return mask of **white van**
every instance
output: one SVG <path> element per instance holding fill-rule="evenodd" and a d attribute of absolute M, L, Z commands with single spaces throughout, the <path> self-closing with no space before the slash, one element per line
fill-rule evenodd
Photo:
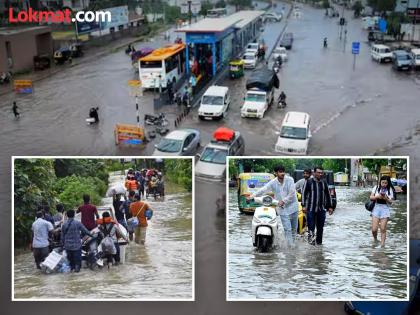
<path fill-rule="evenodd" d="M 202 97 L 198 113 L 200 120 L 209 119 L 219 119 L 223 118 L 225 114 L 229 107 L 231 100 L 229 91 L 228 87 L 222 86 L 218 86 L 214 85 L 214 86 L 209 87 Z"/>
<path fill-rule="evenodd" d="M 302 112 L 287 112 L 282 124 L 277 142 L 275 146 L 275 151 L 281 153 L 285 154 L 302 155 L 306 155 L 307 153 L 309 141 L 312 136 L 310 129 L 310 118 L 309 114 Z"/>
<path fill-rule="evenodd" d="M 420 68 L 420 49 L 411 49 L 412 56 L 413 60 L 413 67 L 416 69 Z"/>
<path fill-rule="evenodd" d="M 373 44 L 371 50 L 371 55 L 372 59 L 378 61 L 379 63 L 386 62 L 392 62 L 393 56 L 390 47 L 380 44 Z"/>

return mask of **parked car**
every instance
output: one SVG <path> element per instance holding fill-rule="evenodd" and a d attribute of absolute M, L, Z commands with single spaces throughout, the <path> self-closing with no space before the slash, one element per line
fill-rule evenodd
<path fill-rule="evenodd" d="M 415 69 L 419 69 L 420 67 L 420 49 L 411 49 L 411 51 L 413 62 L 413 66 Z"/>
<path fill-rule="evenodd" d="M 379 63 L 386 62 L 392 62 L 393 58 L 393 55 L 391 50 L 388 46 L 380 44 L 373 44 L 371 50 L 371 55 L 372 59 L 379 62 Z"/>
<path fill-rule="evenodd" d="M 275 146 L 275 151 L 283 154 L 306 155 L 307 153 L 310 138 L 312 137 L 310 129 L 310 122 L 311 120 L 309 114 L 302 112 L 287 112 L 281 126 L 277 142 Z"/>
<path fill-rule="evenodd" d="M 229 89 L 228 87 L 215 85 L 208 88 L 202 97 L 200 106 L 198 110 L 198 115 L 200 120 L 209 119 L 219 119 L 223 118 L 225 114 L 229 107 L 231 100 Z"/>
<path fill-rule="evenodd" d="M 260 45 L 259 43 L 249 43 L 246 48 L 246 52 L 253 52 L 257 54 L 259 49 Z"/>
<path fill-rule="evenodd" d="M 171 132 L 161 139 L 159 143 L 155 145 L 155 150 L 153 153 L 154 156 L 191 156 L 195 154 L 197 149 L 200 147 L 200 131 L 193 129 L 179 129 Z"/>
<path fill-rule="evenodd" d="M 245 142 L 240 132 L 229 129 L 230 128 L 220 127 L 213 134 L 213 140 L 205 146 L 201 154 L 196 155 L 198 159 L 195 166 L 195 172 L 197 177 L 218 181 L 225 181 L 226 171 L 226 156 L 239 156 L 244 154 L 245 150 Z"/>
<path fill-rule="evenodd" d="M 393 65 L 394 69 L 399 70 L 403 70 L 408 71 L 412 69 L 413 63 L 412 55 L 406 51 L 404 50 L 397 50 L 393 52 Z"/>
<path fill-rule="evenodd" d="M 282 61 L 282 62 L 287 61 L 288 57 L 287 55 L 287 51 L 285 47 L 279 46 L 275 48 L 273 52 L 273 59 L 275 60 L 279 57 L 281 57 Z"/>
<path fill-rule="evenodd" d="M 257 53 L 255 53 L 252 51 L 247 51 L 243 56 L 242 60 L 244 63 L 244 68 L 253 69 L 256 67 L 257 63 Z"/>

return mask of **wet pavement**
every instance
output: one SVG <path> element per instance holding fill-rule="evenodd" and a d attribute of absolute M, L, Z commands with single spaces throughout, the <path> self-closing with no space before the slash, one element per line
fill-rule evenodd
<path fill-rule="evenodd" d="M 251 232 L 252 216 L 241 214 L 237 206 L 237 196 L 236 189 L 229 189 L 229 255 L 228 259 L 229 299 L 341 299 L 345 300 L 364 299 L 406 299 L 407 292 L 407 203 L 403 195 L 392 206 L 385 249 L 373 242 L 370 229 L 371 219 L 364 207 L 364 202 L 370 190 L 364 190 L 365 194 L 358 188 L 337 188 L 337 208 L 332 216 L 327 215 L 322 246 L 310 246 L 303 235 L 298 237 L 295 249 L 287 249 L 281 224 L 279 221 L 280 240 L 275 249 L 268 253 L 258 253 L 252 245 Z"/>
<path fill-rule="evenodd" d="M 144 246 L 131 242 L 126 249 L 126 260 L 124 264 L 106 269 L 93 271 L 84 267 L 79 274 L 54 274 L 46 275 L 35 269 L 32 253 L 28 253 L 15 256 L 15 298 L 32 299 L 125 299 L 162 300 L 166 299 L 183 300 L 192 299 L 193 278 L 192 237 L 192 195 L 173 184 L 166 182 L 166 195 L 164 200 L 153 201 L 150 197 L 147 201 L 155 212 L 149 224 L 147 231 L 146 242 Z M 110 178 L 110 184 L 123 180 L 123 176 L 114 176 Z M 103 198 L 103 205 L 112 204 L 112 198 Z"/>
<path fill-rule="evenodd" d="M 371 62 L 366 41 L 362 42 L 361 53 L 357 60 L 356 71 L 352 72 L 353 58 L 349 50 L 351 40 L 366 39 L 366 34 L 360 29 L 361 21 L 350 19 L 346 54 L 338 38 L 337 20 L 324 18 L 324 11 L 303 6 L 301 19 L 289 18 L 287 30 L 295 34 L 293 49 L 288 52 L 289 60 L 280 71 L 281 89 L 285 90 L 288 97 L 288 110 L 306 111 L 312 116 L 314 135 L 309 154 L 351 154 L 368 154 L 376 152 L 411 155 L 411 178 L 418 177 L 414 171 L 420 164 L 415 154 L 420 152 L 420 137 L 414 135 L 410 140 L 405 140 L 417 122 L 415 111 L 419 92 L 420 81 L 417 75 L 392 72 L 389 65 L 381 65 Z M 10 155 L 150 155 L 154 149 L 152 143 L 143 149 L 132 147 L 118 147 L 114 145 L 113 130 L 116 123 L 136 123 L 134 99 L 129 96 L 127 81 L 138 78 L 127 56 L 121 50 L 89 63 L 69 69 L 35 85 L 35 94 L 27 96 L 4 95 L 0 97 L 0 123 L 2 127 L 0 138 L 2 145 L 0 172 L 5 179 L 0 185 L 1 198 L 8 202 L 10 194 Z M 343 314 L 341 302 L 321 303 L 231 303 L 225 302 L 225 219 L 217 214 L 215 200 L 223 196 L 225 185 L 196 182 L 197 209 L 196 213 L 197 303 L 193 308 L 200 314 L 232 314 L 241 310 L 241 314 L 271 314 L 275 311 L 300 314 L 313 314 L 316 308 L 317 313 L 332 314 Z M 245 78 L 236 81 L 224 80 L 218 84 L 231 87 L 233 94 L 233 102 L 226 119 L 220 122 L 200 122 L 194 111 L 180 126 L 200 128 L 203 144 L 210 140 L 211 134 L 218 126 L 225 125 L 241 131 L 246 140 L 246 155 L 274 155 L 275 132 L 286 112 L 272 107 L 262 121 L 240 118 L 239 111 L 245 90 Z M 141 119 L 145 113 L 159 113 L 163 108 L 154 108 L 152 99 L 158 96 L 149 90 L 140 100 Z M 274 43 L 284 25 L 284 20 L 279 23 L 270 23 L 265 27 L 264 38 L 266 43 Z M 100 106 L 100 123 L 96 126 L 85 126 L 85 119 L 91 106 Z M 164 311 L 173 311 L 172 307 L 161 304 L 149 303 L 141 307 L 144 311 L 157 314 Z M 410 216 L 411 235 L 419 237 L 420 216 Z M 23 115 L 20 120 L 14 120 L 10 103 L 16 99 Z M 160 47 L 164 42 L 162 37 L 154 41 L 136 45 L 137 49 L 144 46 Z M 164 106 L 168 119 L 174 119 L 178 111 L 176 108 Z M 420 201 L 415 194 L 411 201 L 411 213 L 420 208 Z M 386 147 L 389 143 L 402 144 L 401 138 L 409 143 L 405 147 L 393 149 Z M 322 49 L 322 40 L 327 35 L 329 39 L 329 49 Z M 420 189 L 419 180 L 409 182 L 415 190 Z M 191 309 L 191 305 L 177 305 L 186 312 Z M 9 214 L 3 213 L 2 217 L 6 222 L 10 222 Z M 127 305 L 128 310 L 138 311 L 138 307 Z"/>

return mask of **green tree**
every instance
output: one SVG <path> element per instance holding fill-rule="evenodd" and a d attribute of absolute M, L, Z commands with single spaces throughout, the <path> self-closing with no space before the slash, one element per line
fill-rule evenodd
<path fill-rule="evenodd" d="M 362 1 L 357 1 L 353 4 L 352 9 L 354 11 L 354 15 L 355 17 L 359 17 L 364 7 L 363 6 L 361 2 Z"/>
<path fill-rule="evenodd" d="M 15 245 L 20 246 L 28 244 L 30 240 L 30 235 L 31 225 L 34 220 L 37 206 L 44 204 L 55 205 L 57 195 L 53 188 L 53 184 L 56 178 L 52 160 L 42 159 L 15 159 L 14 178 L 14 227 Z"/>
<path fill-rule="evenodd" d="M 179 159 L 168 159 L 164 161 L 164 173 L 166 177 L 172 182 L 177 183 L 181 185 L 190 192 L 192 191 L 192 180 L 193 176 L 192 171 L 192 161 L 188 159 L 187 160 Z"/>
<path fill-rule="evenodd" d="M 206 0 L 207 1 L 202 2 L 201 7 L 200 14 L 205 16 L 207 15 L 207 11 L 213 9 L 213 5 L 210 1 Z"/>
<path fill-rule="evenodd" d="M 251 8 L 252 6 L 252 0 L 230 0 L 229 3 L 230 4 L 234 6 L 235 6 L 235 10 L 238 11 L 243 8 L 247 8 L 245 7 Z"/>
<path fill-rule="evenodd" d="M 225 8 L 226 6 L 226 2 L 223 0 L 219 0 L 215 5 L 216 8 Z"/>
<path fill-rule="evenodd" d="M 368 5 L 375 11 L 383 13 L 384 12 L 389 11 L 393 11 L 395 7 L 396 3 L 396 0 L 368 0 Z"/>
<path fill-rule="evenodd" d="M 60 201 L 64 206 L 65 210 L 77 208 L 83 201 L 82 196 L 87 193 L 90 197 L 93 204 L 101 204 L 102 197 L 104 196 L 108 185 L 97 178 L 93 177 L 83 177 L 72 175 L 73 176 L 68 176 L 58 180 L 55 184 L 55 190 L 59 193 L 58 197 Z"/>

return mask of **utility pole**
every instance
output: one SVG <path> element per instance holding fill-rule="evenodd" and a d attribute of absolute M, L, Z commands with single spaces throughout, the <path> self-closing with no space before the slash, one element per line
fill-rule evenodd
<path fill-rule="evenodd" d="M 188 13 L 189 21 L 189 25 L 191 25 L 192 13 L 191 9 L 192 1 L 193 0 L 188 0 Z"/>
<path fill-rule="evenodd" d="M 420 0 L 417 0 L 417 5 L 414 12 L 413 23 L 413 28 L 412 41 L 413 43 L 415 35 L 416 29 L 415 25 L 416 27 L 417 13 L 418 9 L 419 11 Z M 407 1 L 407 5 L 408 7 L 408 3 L 411 1 Z"/>

